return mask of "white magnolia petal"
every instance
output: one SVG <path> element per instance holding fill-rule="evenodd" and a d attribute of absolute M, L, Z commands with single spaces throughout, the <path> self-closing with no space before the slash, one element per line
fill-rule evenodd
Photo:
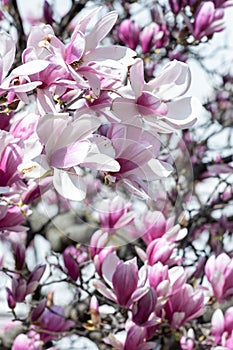
<path fill-rule="evenodd" d="M 24 76 L 22 75 L 28 76 L 32 74 L 35 74 L 42 71 L 48 67 L 50 63 L 49 61 L 43 60 L 35 60 L 28 62 L 14 69 L 11 73 L 11 75 L 20 76 Z"/>
<path fill-rule="evenodd" d="M 101 124 L 101 120 L 98 118 L 94 116 L 86 115 L 84 115 L 75 120 L 64 128 L 63 129 L 61 134 L 60 135 L 58 144 L 59 148 L 63 147 L 67 145 L 86 138 L 92 134 L 92 133 L 98 129 Z"/>
<path fill-rule="evenodd" d="M 116 11 L 112 11 L 101 18 L 86 37 L 86 49 L 85 47 L 86 52 L 90 51 L 96 48 L 100 41 L 107 35 L 114 25 L 117 19 L 118 15 Z"/>
<path fill-rule="evenodd" d="M 107 155 L 99 153 L 89 153 L 85 159 L 85 160 L 86 161 L 79 165 L 86 167 L 100 171 L 106 171 L 117 172 L 120 170 L 120 166 L 118 162 L 114 159 L 111 157 L 110 157 Z"/>
<path fill-rule="evenodd" d="M 1 32 L 0 33 L 0 55 L 2 59 L 2 74 L 1 78 L 4 78 L 7 74 L 13 63 L 15 58 L 15 50 L 16 50 L 14 41 L 12 37 L 7 33 L 3 31 Z"/>
<path fill-rule="evenodd" d="M 5 90 L 10 90 L 15 92 L 17 92 L 15 93 L 20 92 L 18 93 L 31 91 L 33 90 L 37 87 L 43 83 L 40 81 L 33 81 L 35 82 L 31 82 L 23 84 L 11 86 Z"/>
<path fill-rule="evenodd" d="M 135 94 L 135 97 L 138 98 L 141 94 L 144 87 L 144 73 L 143 62 L 141 59 L 137 59 L 135 63 L 130 69 L 130 75 L 129 77 L 132 88 Z"/>
<path fill-rule="evenodd" d="M 128 56 L 129 58 L 135 56 L 135 52 L 132 50 L 128 48 L 121 46 L 119 46 L 115 45 L 117 46 L 113 46 L 107 47 L 109 46 L 103 47 L 99 47 L 92 51 L 84 55 L 83 60 L 83 62 L 97 61 L 101 61 L 109 59 L 112 60 L 117 60 L 117 61 L 124 58 Z"/>
<path fill-rule="evenodd" d="M 132 120 L 134 126 L 133 118 L 134 117 L 139 115 L 139 113 L 135 100 L 131 99 L 116 98 L 113 103 L 112 106 L 112 112 L 121 120 L 125 122 L 130 122 L 132 118 Z"/>
<path fill-rule="evenodd" d="M 201 110 L 202 106 L 200 102 L 197 98 L 193 97 L 186 97 L 167 103 L 168 111 L 167 115 L 166 116 L 166 122 L 170 125 L 176 125 L 180 127 L 186 127 L 184 128 L 191 126 L 196 121 L 199 114 Z"/>
<path fill-rule="evenodd" d="M 102 266 L 102 272 L 104 280 L 112 287 L 112 278 L 116 268 L 120 260 L 118 256 L 114 253 L 110 253 L 104 260 Z"/>
<path fill-rule="evenodd" d="M 147 84 L 147 88 L 151 91 L 152 90 L 159 97 L 164 100 L 170 100 L 179 96 L 185 93 L 188 89 L 190 85 L 191 81 L 191 73 L 189 68 L 186 63 L 174 60 L 167 64 L 156 78 L 152 80 Z"/>
<path fill-rule="evenodd" d="M 71 119 L 67 113 L 60 114 L 50 113 L 41 118 L 38 124 L 37 129 L 37 133 L 42 144 L 46 145 L 46 153 L 48 156 L 53 152 L 55 151 L 58 140 L 60 140 L 60 136 L 67 124 Z M 60 148 L 62 145 L 59 144 Z"/>
<path fill-rule="evenodd" d="M 97 134 L 93 134 L 93 135 L 90 139 L 90 140 L 92 143 L 92 153 L 102 153 L 107 155 L 110 157 L 114 158 L 115 156 L 115 150 L 110 139 L 104 136 Z"/>
<path fill-rule="evenodd" d="M 56 190 L 61 196 L 70 200 L 79 201 L 85 199 L 86 195 L 86 187 L 82 177 L 74 173 L 69 173 L 65 171 L 58 169 L 54 168 L 54 170 L 53 183 Z"/>
<path fill-rule="evenodd" d="M 79 164 L 83 162 L 89 151 L 91 147 L 91 146 L 90 142 L 86 141 L 80 141 L 82 142 L 77 142 L 68 146 L 63 147 L 58 149 L 50 155 L 50 164 L 52 167 L 59 168 L 68 168 L 79 165 Z"/>
<path fill-rule="evenodd" d="M 52 96 L 51 91 L 50 93 L 49 89 L 37 89 L 37 103 L 38 109 L 40 114 L 43 115 L 47 113 L 56 113 L 56 108 L 55 103 Z"/>
<path fill-rule="evenodd" d="M 33 160 L 26 161 L 28 160 L 26 158 L 24 162 L 18 166 L 18 171 L 22 173 L 25 176 L 23 177 L 29 178 L 38 179 L 44 176 L 50 169 L 50 168 L 46 160 L 44 155 L 40 155 L 42 156 L 37 157 Z"/>

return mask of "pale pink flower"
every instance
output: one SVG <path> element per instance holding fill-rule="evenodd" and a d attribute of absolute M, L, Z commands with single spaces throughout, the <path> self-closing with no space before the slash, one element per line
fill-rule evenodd
<path fill-rule="evenodd" d="M 24 152 L 23 148 L 23 144 L 20 139 L 16 139 L 9 133 L 5 131 L 0 130 L 0 187 L 6 186 L 10 186 L 20 180 L 21 177 L 17 170 L 18 165 L 20 165 L 22 161 Z"/>
<path fill-rule="evenodd" d="M 115 153 L 110 141 L 100 135 L 91 135 L 101 124 L 99 119 L 93 116 L 85 115 L 73 121 L 71 117 L 67 114 L 49 114 L 40 119 L 37 129 L 37 134 L 42 145 L 44 145 L 44 152 L 30 163 L 21 166 L 21 171 L 27 174 L 27 176 L 38 178 L 47 174 L 53 174 L 53 184 L 57 192 L 64 197 L 71 200 L 75 200 L 79 201 L 85 198 L 86 194 L 86 187 L 81 175 L 80 176 L 81 169 L 74 167 L 83 166 L 99 171 L 119 171 L 119 164 L 114 158 Z"/>
<path fill-rule="evenodd" d="M 193 350 L 195 347 L 195 337 L 194 330 L 191 328 L 189 328 L 187 332 L 187 334 L 183 335 L 180 340 L 180 345 L 182 350 Z"/>
<path fill-rule="evenodd" d="M 40 340 L 40 335 L 32 331 L 31 331 L 27 334 L 19 334 L 15 339 L 12 346 L 12 350 L 42 350 L 42 344 Z"/>
<path fill-rule="evenodd" d="M 11 231 L 16 232 L 25 231 L 25 227 L 21 225 L 25 220 L 26 218 L 28 209 L 26 205 L 22 206 L 14 205 L 6 205 L 6 202 L 1 202 L 0 200 L 0 231 Z"/>
<path fill-rule="evenodd" d="M 159 152 L 160 143 L 157 136 L 136 126 L 125 124 L 111 124 L 104 133 L 110 140 L 115 150 L 115 160 L 119 163 L 120 167 L 119 171 L 112 173 L 109 172 L 106 178 L 109 182 L 114 184 L 119 182 L 131 192 L 144 199 L 149 197 L 148 191 L 149 191 L 148 183 L 168 176 L 171 172 L 172 168 L 169 164 L 155 158 Z"/>
<path fill-rule="evenodd" d="M 140 35 L 140 44 L 142 49 L 142 53 L 145 54 L 150 52 L 156 45 L 156 41 L 162 38 L 164 34 L 163 31 L 160 30 L 160 26 L 156 23 L 151 23 L 151 24 L 145 27 L 142 31 Z"/>
<path fill-rule="evenodd" d="M 93 260 L 95 266 L 96 272 L 100 275 L 98 276 L 102 277 L 102 266 L 107 256 L 113 253 L 115 253 L 115 248 L 112 246 L 108 246 L 109 236 L 108 232 L 104 232 L 101 230 L 97 230 L 92 236 L 90 241 L 90 245 L 89 249 L 90 255 Z"/>
<path fill-rule="evenodd" d="M 98 207 L 98 212 L 102 229 L 110 234 L 114 234 L 118 229 L 125 227 L 130 224 L 133 220 L 135 215 L 134 212 L 130 211 L 130 207 L 129 203 L 124 202 L 126 201 L 121 197 L 117 196 L 113 197 L 115 198 L 103 200 L 99 206 Z"/>
<path fill-rule="evenodd" d="M 165 312 L 167 316 L 165 316 L 172 328 L 176 329 L 181 327 L 184 323 L 192 319 L 196 318 L 200 316 L 204 313 L 204 293 L 200 290 L 195 290 L 192 286 L 188 284 L 184 284 L 180 289 L 178 289 L 176 293 L 170 296 L 168 301 L 164 307 Z"/>
<path fill-rule="evenodd" d="M 226 299 L 233 295 L 233 260 L 226 253 L 222 253 L 216 257 L 213 254 L 207 261 L 205 267 L 205 274 L 209 281 L 212 287 L 214 297 L 221 302 Z"/>
<path fill-rule="evenodd" d="M 134 64 L 130 67 L 129 75 L 130 85 L 123 89 L 121 93 L 124 97 L 118 97 L 114 99 L 112 109 L 113 112 L 121 121 L 135 124 L 137 118 L 141 115 L 146 123 L 158 131 L 163 132 L 170 132 L 179 129 L 190 127 L 195 122 L 200 109 L 200 103 L 196 98 L 190 97 L 181 97 L 189 88 L 191 81 L 191 76 L 188 64 L 174 60 L 168 63 L 162 70 L 158 76 L 147 83 L 144 82 L 143 63 L 141 59 L 136 59 Z"/>
<path fill-rule="evenodd" d="M 211 328 L 211 333 L 214 339 L 214 343 L 217 345 L 220 345 L 227 348 L 228 349 L 232 349 L 233 343 L 233 307 L 229 307 L 226 311 L 224 316 L 222 310 L 218 309 L 214 312 L 211 320 L 212 330 Z"/>
<path fill-rule="evenodd" d="M 62 332 L 68 331 L 71 327 L 73 327 L 75 323 L 74 322 L 70 320 L 66 320 L 64 307 L 59 306 L 53 306 L 49 309 L 46 308 L 38 319 L 38 327 L 40 330 L 40 339 L 45 343 L 58 338 Z M 49 332 L 43 332 L 43 330 L 47 331 L 51 331 L 51 333 Z"/>
<path fill-rule="evenodd" d="M 174 218 L 170 217 L 167 221 L 162 212 L 158 211 L 148 211 L 142 214 L 139 218 L 134 221 L 134 228 L 136 232 L 136 236 L 140 235 L 146 244 L 147 245 L 155 239 L 163 237 L 169 241 L 174 242 L 178 241 L 184 238 L 187 233 L 187 229 L 181 229 L 179 224 L 174 225 Z"/>
<path fill-rule="evenodd" d="M 147 331 L 146 327 L 141 327 L 136 325 L 132 323 L 126 331 L 126 332 L 123 337 L 124 338 L 118 336 L 121 334 L 110 334 L 106 340 L 106 344 L 111 344 L 115 349 L 120 350 L 150 350 L 154 348 L 155 344 L 154 342 L 147 342 Z"/>

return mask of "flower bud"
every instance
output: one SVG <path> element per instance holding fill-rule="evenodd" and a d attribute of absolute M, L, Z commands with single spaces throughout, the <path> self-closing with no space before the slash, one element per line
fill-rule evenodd
<path fill-rule="evenodd" d="M 69 247 L 67 247 L 63 253 L 63 256 L 64 264 L 68 272 L 68 275 L 75 281 L 76 281 L 80 274 L 79 265 L 78 266 L 77 255 L 77 251 L 75 247 L 71 246 Z"/>

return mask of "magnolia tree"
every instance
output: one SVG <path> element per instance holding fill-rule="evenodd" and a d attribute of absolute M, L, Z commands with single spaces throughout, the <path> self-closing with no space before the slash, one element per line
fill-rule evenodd
<path fill-rule="evenodd" d="M 0 129 L 0 276 L 1 317 L 0 348 L 6 350 L 79 349 L 156 350 L 233 349 L 233 279 L 232 154 L 232 88 L 233 76 L 226 66 L 212 69 L 208 59 L 217 53 L 210 51 L 212 38 L 225 29 L 224 14 L 233 1 L 220 0 L 146 1 L 67 1 L 63 5 L 58 1 L 40 1 L 37 5 L 15 0 L 2 0 L 0 16 Z M 189 65 L 194 60 L 212 84 L 212 92 L 200 102 L 188 93 L 192 77 Z M 228 49 L 221 44 L 217 50 L 223 53 Z"/>

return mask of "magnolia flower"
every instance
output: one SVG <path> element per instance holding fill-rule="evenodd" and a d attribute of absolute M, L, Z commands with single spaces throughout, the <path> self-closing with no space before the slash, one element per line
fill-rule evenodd
<path fill-rule="evenodd" d="M 122 350 L 150 350 L 154 348 L 155 344 L 154 342 L 147 342 L 147 331 L 146 327 L 141 327 L 136 325 L 132 323 L 128 326 L 126 326 L 126 332 L 120 332 L 115 334 L 111 334 L 105 339 L 105 343 L 109 344 L 115 348 L 113 349 Z"/>
<path fill-rule="evenodd" d="M 206 2 L 201 2 L 201 3 L 198 7 L 195 13 L 195 15 L 193 27 L 193 36 L 196 38 L 194 39 L 201 40 L 204 36 L 208 36 L 207 37 L 212 35 L 216 32 L 222 31 L 224 28 L 224 23 L 222 20 L 224 16 L 224 10 L 220 8 L 216 9 L 212 1 L 204 1 Z"/>
<path fill-rule="evenodd" d="M 184 284 L 181 288 L 177 290 L 177 292 L 170 296 L 168 301 L 164 307 L 165 313 L 169 323 L 170 323 L 171 327 L 176 329 L 181 327 L 184 323 L 190 320 L 198 317 L 204 313 L 203 306 L 204 308 L 204 295 L 201 290 L 194 290 L 190 284 Z"/>
<path fill-rule="evenodd" d="M 120 40 L 130 48 L 134 50 L 136 49 L 138 44 L 139 44 L 140 28 L 135 22 L 129 19 L 126 19 L 122 21 L 120 25 L 117 29 L 117 34 Z"/>
<path fill-rule="evenodd" d="M 35 331 L 30 331 L 29 333 L 25 334 L 20 334 L 15 338 L 12 346 L 12 350 L 42 350 L 42 343 L 40 339 L 40 335 L 34 332 Z M 52 348 L 48 348 L 50 349 L 52 350 Z"/>
<path fill-rule="evenodd" d="M 197 115 L 200 109 L 200 103 L 196 98 L 190 97 L 177 98 L 184 94 L 189 88 L 191 81 L 191 74 L 189 68 L 186 63 L 180 62 L 175 60 L 167 64 L 162 70 L 158 76 L 147 83 L 144 82 L 143 63 L 142 59 L 136 59 L 129 72 L 130 86 L 123 88 L 121 94 L 125 97 L 117 97 L 113 100 L 112 111 L 120 120 L 126 123 L 133 124 L 137 123 L 137 117 L 142 116 L 146 123 L 156 130 L 162 132 L 170 132 L 175 130 L 189 127 L 195 123 Z"/>
<path fill-rule="evenodd" d="M 182 8 L 185 4 L 185 1 L 183 0 L 169 0 L 169 4 L 173 13 L 176 14 L 178 14 Z"/>
<path fill-rule="evenodd" d="M 218 309 L 214 312 L 211 320 L 212 330 L 211 328 L 211 333 L 214 338 L 214 340 L 215 344 L 223 346 L 227 348 L 227 349 L 231 349 L 233 344 L 233 335 L 232 331 L 233 327 L 233 307 L 229 307 L 226 311 L 224 316 L 222 310 Z"/>
<path fill-rule="evenodd" d="M 48 114 L 41 119 L 38 124 L 37 131 L 38 136 L 41 143 L 44 147 L 44 153 L 35 158 L 31 163 L 26 164 L 22 164 L 20 168 L 22 172 L 31 177 L 35 177 L 39 178 L 48 174 L 53 175 L 53 184 L 57 192 L 64 197 L 71 200 L 75 200 L 79 201 L 84 199 L 86 195 L 86 189 L 85 184 L 82 178 L 79 174 L 81 170 L 76 166 L 84 166 L 99 171 L 118 171 L 120 166 L 114 158 L 114 151 L 110 141 L 105 138 L 98 135 L 91 137 L 92 133 L 97 130 L 101 123 L 98 118 L 85 115 L 73 121 L 71 117 L 67 114 Z"/>
<path fill-rule="evenodd" d="M 33 28 L 28 38 L 27 47 L 23 54 L 23 61 L 31 64 L 35 61 L 46 60 L 47 66 L 44 71 L 38 71 L 31 79 L 36 81 L 38 80 L 43 83 L 37 90 L 38 105 L 42 114 L 47 113 L 56 112 L 56 107 L 53 100 L 54 88 L 50 90 L 50 87 L 58 87 L 59 96 L 66 92 L 66 88 L 74 90 L 71 96 L 79 89 L 90 89 L 93 98 L 98 98 L 101 91 L 101 79 L 106 76 L 119 81 L 119 75 L 109 71 L 106 75 L 105 64 L 108 69 L 108 64 L 102 63 L 108 60 L 118 61 L 125 59 L 129 65 L 133 62 L 134 51 L 122 46 L 99 47 L 99 44 L 105 37 L 113 27 L 117 19 L 117 14 L 114 10 L 102 17 L 87 34 L 86 29 L 96 10 L 90 12 L 78 22 L 72 34 L 70 42 L 66 45 L 61 42 L 55 35 L 51 26 L 42 26 Z M 121 73 L 125 70 L 124 76 L 127 74 L 127 68 L 120 63 L 116 63 Z"/>
<path fill-rule="evenodd" d="M 149 192 L 148 183 L 166 177 L 171 174 L 172 167 L 167 163 L 160 161 L 156 158 L 159 152 L 160 144 L 159 140 L 156 134 L 152 134 L 136 126 L 125 124 L 118 125 L 120 124 L 115 123 L 110 125 L 103 133 L 110 139 L 115 151 L 115 160 L 119 163 L 120 167 L 119 171 L 115 171 L 114 173 L 108 172 L 106 179 L 111 183 L 117 183 L 119 182 L 131 192 L 144 199 L 149 197 Z"/>
<path fill-rule="evenodd" d="M 66 320 L 64 308 L 60 306 L 53 306 L 49 309 L 45 309 L 38 319 L 38 328 L 40 332 L 40 338 L 44 343 L 48 343 L 51 339 L 52 340 L 59 338 L 61 333 L 66 331 L 70 329 L 70 328 L 74 326 L 74 322 L 70 320 Z M 45 332 L 42 331 L 44 330 Z"/>
<path fill-rule="evenodd" d="M 100 275 L 98 276 L 102 277 L 102 266 L 107 256 L 113 253 L 115 253 L 115 247 L 111 246 L 108 246 L 109 236 L 108 232 L 104 232 L 101 230 L 97 230 L 92 236 L 90 241 L 90 245 L 89 249 L 90 255 L 93 260 L 95 266 L 96 272 Z"/>
<path fill-rule="evenodd" d="M 130 207 L 129 203 L 126 204 L 123 198 L 118 196 L 116 196 L 112 199 L 107 199 L 102 201 L 98 207 L 98 210 L 101 226 L 103 230 L 108 232 L 109 234 L 113 234 L 119 229 L 126 226 L 132 222 L 134 218 L 134 212 L 130 211 Z"/>
<path fill-rule="evenodd" d="M 195 337 L 194 330 L 191 328 L 189 328 L 187 332 L 187 334 L 183 335 L 180 340 L 180 345 L 182 350 L 193 350 L 195 347 Z"/>
<path fill-rule="evenodd" d="M 167 221 L 162 212 L 158 211 L 148 211 L 142 214 L 139 218 L 134 221 L 134 230 L 136 231 L 135 235 L 138 237 L 140 235 L 147 246 L 155 239 L 163 237 L 167 239 L 168 241 L 173 242 L 179 241 L 185 237 L 187 233 L 187 229 L 181 229 L 179 224 L 175 225 L 174 222 L 175 218 L 171 217 Z"/>
<path fill-rule="evenodd" d="M 205 273 L 211 285 L 213 292 L 214 297 L 220 301 L 222 301 L 228 298 L 233 295 L 233 260 L 226 253 L 222 253 L 216 257 L 213 254 L 207 261 L 205 267 Z"/>
<path fill-rule="evenodd" d="M 39 265 L 35 267 L 35 268 L 30 274 L 27 280 L 20 276 L 20 277 L 12 279 L 12 285 L 11 289 L 7 287 L 6 290 L 7 294 L 8 304 L 10 308 L 14 308 L 16 302 L 24 302 L 25 298 L 27 295 L 32 293 L 36 290 L 43 275 L 46 267 L 46 265 Z"/>
<path fill-rule="evenodd" d="M 25 93 L 32 90 L 38 86 L 42 84 L 41 81 L 37 81 L 31 82 L 30 75 L 40 72 L 47 68 L 50 63 L 44 60 L 36 60 L 32 63 L 33 62 L 28 62 L 13 69 L 10 75 L 6 77 L 14 61 L 15 55 L 15 44 L 13 38 L 7 33 L 2 31 L 0 34 L 0 72 L 0 94 L 7 92 L 15 92 L 19 98 L 26 95 Z"/>
<path fill-rule="evenodd" d="M 156 41 L 159 39 L 161 39 L 163 37 L 163 33 L 164 32 L 160 31 L 160 27 L 159 25 L 155 23 L 151 23 L 151 24 L 145 27 L 142 31 L 140 35 L 140 42 L 143 54 L 149 53 L 154 46 Z"/>
<path fill-rule="evenodd" d="M 125 262 L 121 261 L 115 254 L 109 254 L 105 259 L 102 266 L 102 271 L 103 277 L 112 289 L 106 288 L 105 284 L 100 281 L 95 281 L 95 286 L 99 291 L 102 294 L 106 297 L 114 301 L 123 307 L 128 307 L 133 303 L 132 294 L 136 291 L 138 284 L 138 267 L 136 262 L 136 258 Z M 127 286 L 127 289 L 124 287 Z"/>
<path fill-rule="evenodd" d="M 16 168 L 21 164 L 23 157 L 24 152 L 23 147 L 22 141 L 20 139 L 16 139 L 9 133 L 5 131 L 0 130 L 0 187 L 10 186 L 14 183 L 15 184 L 19 181 L 21 177 Z"/>

